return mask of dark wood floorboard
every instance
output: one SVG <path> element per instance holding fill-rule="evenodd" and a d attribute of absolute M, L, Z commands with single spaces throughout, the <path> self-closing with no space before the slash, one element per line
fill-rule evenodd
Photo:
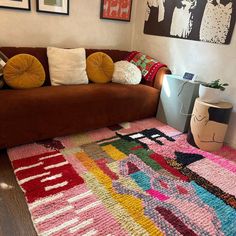
<path fill-rule="evenodd" d="M 33 226 L 25 199 L 22 191 L 16 181 L 10 161 L 5 150 L 0 150 L 0 236 L 35 236 L 37 235 Z"/>

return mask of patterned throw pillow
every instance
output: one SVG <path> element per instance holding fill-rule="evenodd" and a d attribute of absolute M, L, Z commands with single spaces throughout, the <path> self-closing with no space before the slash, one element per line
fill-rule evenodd
<path fill-rule="evenodd" d="M 143 78 L 147 81 L 153 81 L 159 69 L 163 67 L 166 67 L 166 65 L 159 62 L 153 58 L 149 56 L 137 51 L 134 51 L 130 53 L 125 60 L 126 60 L 136 65 L 141 71 Z"/>
<path fill-rule="evenodd" d="M 112 82 L 116 83 L 125 84 L 138 84 L 141 82 L 142 76 L 141 72 L 138 68 L 138 67 L 131 63 L 126 61 L 120 61 L 115 63 L 115 68 L 112 80 Z"/>

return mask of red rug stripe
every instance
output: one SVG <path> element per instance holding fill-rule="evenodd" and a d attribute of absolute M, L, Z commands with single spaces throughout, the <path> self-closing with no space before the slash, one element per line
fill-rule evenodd
<path fill-rule="evenodd" d="M 41 165 L 27 169 L 18 171 L 15 173 L 17 176 L 19 180 L 25 179 L 25 178 L 36 175 L 48 172 L 54 170 L 55 168 L 49 169 L 47 170 L 43 168 L 53 165 L 56 165 L 62 163 L 66 161 L 64 157 L 62 156 L 57 156 L 59 157 L 54 157 L 51 159 L 44 160 L 42 165 Z M 40 161 L 38 162 L 33 162 L 28 166 L 33 165 L 39 163 Z M 57 168 L 61 168 L 59 167 L 58 167 Z M 24 164 L 23 166 L 25 166 Z"/>
<path fill-rule="evenodd" d="M 184 175 L 177 170 L 167 164 L 163 156 L 160 155 L 156 153 L 154 153 L 150 155 L 151 158 L 158 163 L 161 167 L 165 169 L 169 172 L 175 176 L 180 178 L 180 179 L 184 181 L 188 181 L 189 180 L 187 176 Z"/>
<path fill-rule="evenodd" d="M 114 172 L 110 170 L 110 169 L 107 165 L 107 163 L 105 159 L 98 159 L 100 160 L 96 160 L 96 163 L 103 172 L 107 175 L 113 180 L 118 180 L 119 178 Z"/>
<path fill-rule="evenodd" d="M 190 229 L 177 217 L 169 210 L 162 207 L 156 207 L 155 209 L 171 224 L 172 224 L 177 231 L 183 235 L 193 236 L 197 236 L 197 234 L 196 234 Z"/>
<path fill-rule="evenodd" d="M 132 148 L 130 149 L 135 151 L 136 150 L 143 149 L 143 146 L 139 145 L 140 146 L 136 146 Z"/>
<path fill-rule="evenodd" d="M 49 176 L 45 176 L 32 180 L 21 185 L 24 190 L 29 191 L 35 191 L 34 189 L 38 188 L 39 186 L 42 188 L 43 188 L 49 185 L 54 185 L 59 183 L 60 182 L 67 181 L 71 179 L 69 178 L 75 178 L 77 174 L 75 172 L 72 168 L 71 170 L 71 166 L 69 164 L 56 169 L 55 169 L 51 171 Z M 44 182 L 41 182 L 42 179 L 52 176 L 57 175 L 61 173 L 62 177 L 52 180 Z M 31 176 L 37 175 L 42 173 L 36 173 Z M 46 172 L 47 171 L 43 172 L 46 173 Z"/>
<path fill-rule="evenodd" d="M 52 152 L 19 160 L 13 162 L 15 167 L 16 168 L 25 167 L 33 165 L 42 162 L 43 164 L 39 166 L 33 167 L 28 169 L 20 170 L 15 173 L 19 181 L 23 181 L 28 178 L 44 174 L 50 172 L 50 174 L 32 179 L 26 182 L 21 184 L 21 186 L 24 191 L 29 203 L 31 203 L 40 198 L 48 197 L 48 196 L 56 194 L 60 192 L 71 188 L 80 184 L 84 183 L 84 181 L 76 172 L 72 166 L 68 163 L 60 167 L 52 166 L 66 162 L 66 159 L 61 155 L 43 160 L 38 160 L 42 157 L 45 157 L 59 153 L 60 152 Z M 44 182 L 40 181 L 48 177 L 59 175 L 60 173 L 61 177 Z M 56 188 L 47 191 L 45 187 L 53 186 Z M 46 171 L 45 167 L 51 166 L 53 167 L 47 170 Z M 67 184 L 63 186 L 56 186 L 63 183 Z"/>
<path fill-rule="evenodd" d="M 58 154 L 60 154 L 60 152 L 56 151 L 52 151 L 54 152 L 49 152 L 38 155 L 17 160 L 15 160 L 12 162 L 14 169 L 16 169 L 20 167 L 25 166 L 31 165 L 31 163 L 37 163 L 39 160 L 39 158 L 48 156 Z M 62 157 L 62 154 L 61 155 Z"/>

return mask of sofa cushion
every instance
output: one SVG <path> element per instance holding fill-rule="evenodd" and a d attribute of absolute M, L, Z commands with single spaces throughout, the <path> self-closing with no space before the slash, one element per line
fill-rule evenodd
<path fill-rule="evenodd" d="M 29 54 L 34 56 L 40 61 L 43 66 L 45 71 L 46 77 L 44 85 L 46 85 L 46 86 L 51 84 L 50 81 L 49 71 L 47 55 L 47 48 L 43 48 L 25 47 L 1 47 L 0 50 L 9 58 L 10 58 L 18 54 Z"/>
<path fill-rule="evenodd" d="M 51 85 L 49 71 L 47 53 L 47 48 L 33 47 L 0 47 L 0 50 L 9 58 L 15 55 L 23 53 L 30 54 L 36 57 L 42 64 L 44 68 L 46 75 L 46 79 L 44 85 L 45 86 Z M 107 54 L 112 58 L 114 62 L 122 60 L 128 56 L 129 52 L 127 51 L 115 50 L 95 49 L 86 49 L 86 57 L 87 57 L 93 53 L 101 51 Z"/>
<path fill-rule="evenodd" d="M 37 58 L 31 55 L 27 54 L 19 54 L 9 59 L 6 64 L 3 71 L 4 73 L 4 80 L 9 87 L 16 89 L 26 89 L 40 87 L 44 84 L 45 78 L 45 73 L 44 69 L 42 65 Z"/>
<path fill-rule="evenodd" d="M 89 84 L 88 83 L 88 79 L 86 71 L 86 59 L 85 50 L 84 48 L 68 49 L 64 49 L 52 47 L 48 47 L 47 52 L 49 64 L 49 67 L 51 83 L 53 86 L 64 85 Z"/>
<path fill-rule="evenodd" d="M 133 51 L 127 56 L 126 60 L 134 64 L 141 70 L 143 77 L 143 79 L 149 82 L 154 82 L 155 77 L 157 73 L 162 67 L 166 67 L 166 65 L 161 63 L 155 59 L 149 56 L 137 51 Z"/>
<path fill-rule="evenodd" d="M 90 80 L 93 82 L 98 83 L 106 83 L 111 81 L 114 70 L 114 65 L 113 61 L 110 56 L 102 52 L 97 52 L 92 54 L 86 59 L 87 68 L 86 68 L 89 79 Z"/>
<path fill-rule="evenodd" d="M 143 85 L 126 85 L 110 83 L 106 84 L 92 84 L 85 85 L 44 87 L 26 90 L 0 90 L 0 147 L 9 147 L 18 144 L 28 143 L 34 141 L 75 133 L 116 124 L 127 121 L 131 121 L 149 117 L 155 116 L 159 97 L 159 90 Z"/>
<path fill-rule="evenodd" d="M 124 84 L 138 84 L 141 82 L 142 76 L 141 72 L 137 66 L 127 61 L 120 61 L 115 63 L 115 68 L 112 80 L 112 82 Z"/>

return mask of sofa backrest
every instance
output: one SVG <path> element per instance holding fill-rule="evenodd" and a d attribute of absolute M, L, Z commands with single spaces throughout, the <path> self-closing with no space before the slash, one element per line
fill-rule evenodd
<path fill-rule="evenodd" d="M 18 54 L 23 54 L 21 53 L 30 54 L 36 57 L 42 64 L 44 68 L 46 75 L 46 79 L 44 85 L 44 86 L 48 86 L 51 85 L 50 80 L 49 70 L 47 54 L 47 49 L 45 48 L 22 47 L 21 47 L 0 47 L 0 51 L 1 51 L 9 58 L 10 58 Z M 95 52 L 103 52 L 107 54 L 112 58 L 114 62 L 119 61 L 123 59 L 127 56 L 129 52 L 127 51 L 115 50 L 95 49 L 86 49 L 86 55 L 87 57 L 91 54 Z"/>

